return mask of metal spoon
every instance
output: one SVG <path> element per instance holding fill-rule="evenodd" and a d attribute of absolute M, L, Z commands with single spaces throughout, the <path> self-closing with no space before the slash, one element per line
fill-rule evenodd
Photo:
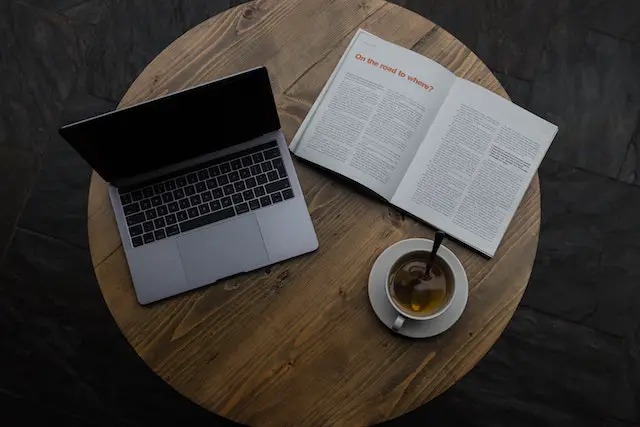
<path fill-rule="evenodd" d="M 424 281 L 428 281 L 431 279 L 430 272 L 432 267 L 435 262 L 436 255 L 438 250 L 442 243 L 445 237 L 445 233 L 441 231 L 437 231 L 435 234 L 433 246 L 427 263 L 426 268 L 423 274 L 413 279 L 410 284 L 412 288 L 411 291 L 411 299 L 412 309 L 415 311 L 419 311 L 422 309 L 421 305 L 417 303 L 417 308 L 414 308 L 414 300 L 417 301 L 417 299 L 413 297 L 416 293 L 416 287 Z"/>
<path fill-rule="evenodd" d="M 430 277 L 430 271 L 435 261 L 437 252 L 443 241 L 446 235 L 443 231 L 437 231 L 435 234 L 433 246 L 430 255 L 423 277 Z"/>

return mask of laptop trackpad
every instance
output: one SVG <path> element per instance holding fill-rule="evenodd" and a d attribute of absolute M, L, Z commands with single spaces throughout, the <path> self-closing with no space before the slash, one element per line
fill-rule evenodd
<path fill-rule="evenodd" d="M 186 235 L 180 236 L 177 241 L 187 279 L 190 285 L 205 285 L 234 274 L 252 270 L 266 265 L 270 262 L 268 256 L 255 215 L 248 215 L 214 226 L 198 230 Z"/>

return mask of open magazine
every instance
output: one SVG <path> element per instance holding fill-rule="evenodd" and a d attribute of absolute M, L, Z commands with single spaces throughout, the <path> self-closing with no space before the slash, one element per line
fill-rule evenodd
<path fill-rule="evenodd" d="M 431 224 L 488 256 L 493 256 L 531 180 L 557 132 L 557 127 L 478 85 L 457 77 L 445 68 L 421 55 L 359 30 L 292 141 L 291 150 L 296 155 L 351 179 L 370 189 L 401 209 Z"/>

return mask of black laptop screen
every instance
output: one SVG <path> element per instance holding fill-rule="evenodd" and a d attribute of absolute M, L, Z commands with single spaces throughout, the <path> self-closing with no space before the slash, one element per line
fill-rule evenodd
<path fill-rule="evenodd" d="M 130 177 L 245 142 L 281 128 L 267 72 L 263 67 L 255 70 L 174 94 L 152 101 L 63 127 L 59 132 L 87 162 L 108 182 Z"/>

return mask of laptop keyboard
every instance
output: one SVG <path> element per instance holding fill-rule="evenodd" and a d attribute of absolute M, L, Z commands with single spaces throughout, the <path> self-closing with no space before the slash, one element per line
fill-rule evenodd
<path fill-rule="evenodd" d="M 199 165 L 194 169 L 153 184 L 131 189 L 121 192 L 120 197 L 127 223 L 132 245 L 136 247 L 192 230 L 213 223 L 275 204 L 294 197 L 283 161 L 276 140 L 259 146 Z"/>

